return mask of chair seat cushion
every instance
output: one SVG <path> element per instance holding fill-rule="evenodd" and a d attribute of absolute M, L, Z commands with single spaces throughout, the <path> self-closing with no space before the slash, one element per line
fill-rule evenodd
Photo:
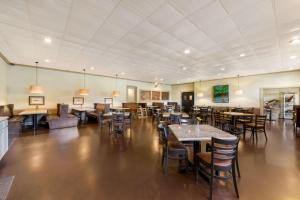
<path fill-rule="evenodd" d="M 176 150 L 174 149 L 182 150 L 186 150 L 186 147 L 182 144 L 178 142 L 170 141 L 169 140 L 168 145 L 169 149 L 172 149 Z"/>
<path fill-rule="evenodd" d="M 209 152 L 200 152 L 202 153 L 198 153 L 197 155 L 202 163 L 209 166 L 211 165 L 211 153 Z M 226 160 L 214 159 L 214 165 L 219 166 L 225 167 L 230 166 L 232 162 L 230 161 L 232 160 Z"/>
<path fill-rule="evenodd" d="M 257 124 L 257 125 L 254 123 L 247 123 L 246 126 L 251 127 L 257 127 L 262 128 L 265 126 L 261 125 Z"/>

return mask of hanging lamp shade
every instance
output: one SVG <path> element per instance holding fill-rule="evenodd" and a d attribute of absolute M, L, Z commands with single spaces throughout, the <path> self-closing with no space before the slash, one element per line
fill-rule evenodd
<path fill-rule="evenodd" d="M 204 95 L 205 94 L 201 91 L 197 93 L 197 97 L 203 97 Z"/>
<path fill-rule="evenodd" d="M 83 69 L 84 83 L 84 87 L 79 89 L 79 95 L 82 96 L 88 96 L 89 94 L 89 90 L 85 88 L 85 69 Z"/>
<path fill-rule="evenodd" d="M 237 77 L 238 81 L 238 87 L 236 91 L 235 89 L 235 93 L 238 97 L 239 96 L 243 95 L 243 91 L 244 90 L 240 89 L 239 82 L 239 76 L 240 78 L 239 74 Z"/>
<path fill-rule="evenodd" d="M 89 90 L 85 88 L 81 88 L 80 90 L 79 88 L 79 95 L 84 96 L 88 96 L 89 94 Z"/>
<path fill-rule="evenodd" d="M 116 90 L 113 90 L 112 95 L 113 97 L 117 97 L 120 96 L 120 92 Z"/>
<path fill-rule="evenodd" d="M 117 84 L 118 74 L 116 74 L 115 85 L 116 89 L 115 87 L 115 90 L 112 91 L 112 97 L 116 97 L 120 96 L 120 93 L 117 89 Z"/>
<path fill-rule="evenodd" d="M 36 65 L 35 70 L 35 84 L 30 86 L 29 91 L 31 94 L 43 94 L 44 92 L 43 87 L 38 85 L 38 73 L 37 69 L 38 70 L 37 68 L 38 62 L 35 62 Z"/>
<path fill-rule="evenodd" d="M 38 85 L 31 85 L 30 88 L 30 93 L 33 94 L 43 94 L 44 92 L 43 87 L 42 87 Z"/>
<path fill-rule="evenodd" d="M 201 89 L 201 79 L 199 82 L 199 86 L 200 90 L 197 94 L 197 97 L 203 97 L 204 95 L 204 93 Z"/>

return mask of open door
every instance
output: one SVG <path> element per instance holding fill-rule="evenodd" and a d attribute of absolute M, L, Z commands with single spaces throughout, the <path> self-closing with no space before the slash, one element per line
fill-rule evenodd
<path fill-rule="evenodd" d="M 182 101 L 181 101 L 182 103 L 183 111 L 188 113 L 189 112 L 191 111 L 193 106 L 194 106 L 194 92 L 182 92 L 181 97 Z"/>

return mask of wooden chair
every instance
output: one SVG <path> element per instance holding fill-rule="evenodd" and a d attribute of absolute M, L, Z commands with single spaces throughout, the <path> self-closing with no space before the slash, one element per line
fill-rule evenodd
<path fill-rule="evenodd" d="M 233 135 L 235 135 L 240 141 L 240 137 L 243 132 L 243 129 L 239 127 L 233 126 L 235 125 L 228 124 L 224 130 L 225 131 Z M 239 142 L 236 147 L 236 157 L 235 162 L 238 174 L 238 177 L 242 177 L 240 175 L 239 160 L 238 151 L 238 146 Z M 211 144 L 212 143 L 207 143 L 206 146 L 206 150 L 207 152 L 211 152 L 212 149 Z"/>
<path fill-rule="evenodd" d="M 298 129 L 300 126 L 300 106 L 298 105 L 294 105 L 293 111 L 294 115 L 293 117 L 294 127 L 294 133 L 297 135 L 295 136 L 299 136 L 296 134 L 298 133 Z"/>
<path fill-rule="evenodd" d="M 254 134 L 257 142 L 258 140 L 257 132 L 263 132 L 265 136 L 266 141 L 268 140 L 265 128 L 266 120 L 266 116 L 264 115 L 256 115 L 254 121 L 254 122 L 244 124 L 243 129 L 244 129 L 243 133 L 245 139 L 245 134 L 247 130 L 250 130 L 252 134 L 254 141 Z"/>
<path fill-rule="evenodd" d="M 221 113 L 219 112 L 215 112 L 214 115 L 214 126 L 223 130 L 225 125 L 228 123 L 224 118 L 226 117 Z"/>
<path fill-rule="evenodd" d="M 112 118 L 112 125 L 114 133 L 121 134 L 125 131 L 125 120 L 124 113 L 113 113 Z"/>
<path fill-rule="evenodd" d="M 199 170 L 205 174 L 210 177 L 210 186 L 209 199 L 212 200 L 213 180 L 215 179 L 228 180 L 232 178 L 233 180 L 235 191 L 238 198 L 239 198 L 238 188 L 237 187 L 235 167 L 236 151 L 239 139 L 231 140 L 223 140 L 215 138 L 212 138 L 211 143 L 211 152 L 197 153 L 196 174 L 196 181 L 198 181 Z"/>
<path fill-rule="evenodd" d="M 169 118 L 171 124 L 181 124 L 181 122 L 182 114 L 178 115 L 179 114 L 172 114 L 171 112 L 170 116 L 170 120 Z"/>
<path fill-rule="evenodd" d="M 163 173 L 167 175 L 168 160 L 171 159 L 175 160 L 179 160 L 180 164 L 184 163 L 186 169 L 188 165 L 188 155 L 187 150 L 185 146 L 179 142 L 173 141 L 169 141 L 169 131 L 167 125 L 163 123 L 160 123 L 158 127 L 159 131 L 160 131 L 163 147 L 162 163 L 163 169 Z M 181 167 L 179 164 L 179 168 Z"/>
<path fill-rule="evenodd" d="M 99 112 L 98 115 L 98 123 L 101 129 L 104 127 L 102 126 L 108 125 L 109 131 L 110 133 L 112 126 L 112 119 L 113 118 L 104 116 L 104 113 L 103 112 Z"/>

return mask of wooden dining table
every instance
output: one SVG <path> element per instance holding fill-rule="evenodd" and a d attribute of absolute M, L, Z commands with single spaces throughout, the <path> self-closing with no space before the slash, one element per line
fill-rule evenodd
<path fill-rule="evenodd" d="M 184 118 L 189 118 L 189 115 L 187 113 L 183 112 L 164 112 L 162 116 L 164 118 L 169 118 L 171 114 L 176 115 L 181 115 L 183 119 Z"/>
<path fill-rule="evenodd" d="M 232 125 L 236 126 L 236 121 L 238 117 L 246 117 L 255 116 L 254 114 L 250 113 L 234 112 L 223 112 L 224 115 L 227 115 L 231 117 L 231 121 Z"/>
<path fill-rule="evenodd" d="M 24 110 L 19 113 L 20 116 L 31 116 L 32 118 L 33 126 L 34 134 L 34 136 L 37 128 L 38 122 L 38 115 L 47 115 L 47 109 L 42 109 L 36 108 L 38 109 L 28 109 Z"/>
<path fill-rule="evenodd" d="M 196 161 L 196 154 L 200 152 L 201 150 L 201 142 L 210 141 L 212 137 L 213 137 L 226 140 L 232 140 L 236 139 L 236 136 L 214 127 L 210 125 L 199 124 L 195 125 L 196 124 L 190 125 L 183 125 L 173 124 L 175 125 L 170 125 L 168 126 L 170 130 L 174 135 L 177 139 L 178 141 L 183 142 L 193 142 L 193 144 L 194 164 Z"/>
<path fill-rule="evenodd" d="M 95 111 L 95 109 L 94 108 L 84 107 L 73 107 L 72 109 L 72 113 L 78 113 L 79 119 L 80 124 L 83 124 L 87 122 L 87 112 L 91 111 Z"/>

